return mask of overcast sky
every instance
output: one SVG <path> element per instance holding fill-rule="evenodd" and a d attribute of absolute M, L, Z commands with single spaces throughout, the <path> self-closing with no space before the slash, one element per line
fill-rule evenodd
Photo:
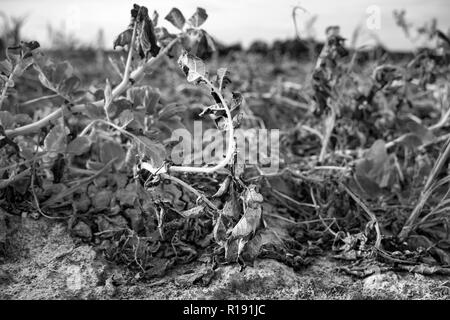
<path fill-rule="evenodd" d="M 438 26 L 446 32 L 450 26 L 450 0 L 347 0 L 343 1 L 331 0 L 146 0 L 79 0 L 75 1 L 57 0 L 0 0 L 0 10 L 10 16 L 28 15 L 23 31 L 24 35 L 31 39 L 38 40 L 44 46 L 48 43 L 47 24 L 51 24 L 59 30 L 72 33 L 85 43 L 94 44 L 99 29 L 103 27 L 107 46 L 112 46 L 112 41 L 129 23 L 129 11 L 133 3 L 147 6 L 150 12 L 157 10 L 163 18 L 173 7 L 178 7 L 188 18 L 194 11 L 197 6 L 205 8 L 210 17 L 203 27 L 220 41 L 227 43 L 241 42 L 246 46 L 255 39 L 270 40 L 292 38 L 295 34 L 291 13 L 294 6 L 301 5 L 311 14 L 315 14 L 319 17 L 314 25 L 318 38 L 323 38 L 324 29 L 329 25 L 340 25 L 344 37 L 351 38 L 352 32 L 359 23 L 366 27 L 366 22 L 370 15 L 374 31 L 388 48 L 395 49 L 411 48 L 411 44 L 403 35 L 402 31 L 394 24 L 391 12 L 395 9 L 406 9 L 408 19 L 420 25 L 434 17 L 438 19 Z M 377 14 L 373 10 L 379 8 L 380 19 L 376 19 Z M 304 21 L 309 15 L 304 15 L 299 18 Z M 368 8 L 372 8 L 372 13 L 367 13 Z"/>

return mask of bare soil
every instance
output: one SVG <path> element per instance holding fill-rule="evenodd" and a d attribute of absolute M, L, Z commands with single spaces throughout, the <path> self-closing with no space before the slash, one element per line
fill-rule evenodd
<path fill-rule="evenodd" d="M 9 233 L 6 257 L 0 267 L 0 299 L 450 299 L 450 277 L 426 277 L 420 274 L 387 272 L 375 274 L 363 279 L 350 276 L 338 271 L 343 262 L 334 260 L 331 256 L 318 258 L 308 267 L 298 272 L 280 262 L 268 259 L 256 260 L 253 267 L 247 267 L 242 272 L 237 264 L 222 266 L 213 272 L 200 262 L 174 267 L 165 277 L 148 280 L 139 279 L 137 273 L 131 271 L 125 266 L 118 266 L 106 261 L 89 245 L 75 242 L 62 223 L 26 218 L 14 218 L 13 231 Z"/>

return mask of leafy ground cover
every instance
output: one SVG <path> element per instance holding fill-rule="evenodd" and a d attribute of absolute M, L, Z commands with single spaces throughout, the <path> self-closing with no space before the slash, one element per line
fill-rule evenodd
<path fill-rule="evenodd" d="M 234 53 L 218 58 L 214 53 L 218 44 L 201 28 L 208 15 L 201 7 L 188 19 L 176 8 L 163 18 L 136 4 L 132 9 L 130 23 L 112 45 L 116 51 L 90 57 L 82 56 L 65 61 L 46 53 L 37 41 L 0 45 L 0 79 L 2 87 L 0 102 L 0 256 L 3 262 L 2 286 L 8 286 L 3 298 L 21 297 L 22 282 L 35 283 L 29 274 L 39 273 L 58 287 L 54 297 L 145 297 L 157 285 L 197 286 L 221 282 L 225 288 L 188 292 L 194 297 L 244 297 L 258 277 L 267 277 L 280 271 L 287 277 L 273 287 L 289 286 L 282 281 L 294 281 L 296 290 L 276 297 L 295 298 L 345 297 L 439 298 L 448 296 L 446 277 L 450 272 L 448 221 L 449 188 L 448 81 L 449 38 L 434 25 L 420 30 L 436 42 L 434 47 L 418 50 L 400 62 L 388 52 L 376 59 L 359 59 L 365 53 L 348 46 L 335 26 L 326 29 L 327 39 L 312 62 L 301 62 L 288 56 L 264 56 L 257 52 Z M 173 158 L 173 132 L 179 128 L 193 133 L 195 120 L 201 120 L 205 128 L 217 128 L 229 139 L 225 151 L 214 162 L 195 165 L 178 164 Z M 279 171 L 267 173 L 260 165 L 242 165 L 234 136 L 239 129 L 280 129 Z M 312 280 L 316 294 L 307 295 L 301 277 L 318 276 L 320 268 L 334 271 L 329 281 L 352 285 L 354 292 L 332 286 L 338 293 L 330 293 Z M 41 240 L 33 241 L 40 249 L 22 257 L 17 246 L 26 246 L 19 237 L 32 237 L 35 231 Z M 15 282 L 9 278 L 17 268 L 13 262 L 27 264 L 27 271 Z M 396 22 L 407 31 L 412 27 L 399 12 Z M 168 33 L 161 19 L 179 29 L 177 34 Z M 379 289 L 386 283 L 403 284 L 394 288 Z M 426 280 L 421 275 L 436 277 L 420 290 Z M 34 290 L 33 298 L 52 293 Z M 21 234 L 20 224 L 33 226 Z M 120 292 L 135 286 L 137 293 Z M 42 237 L 42 230 L 50 231 L 50 236 Z M 193 266 L 201 265 L 200 271 L 192 272 Z M 373 285 L 375 294 L 365 294 Z"/>

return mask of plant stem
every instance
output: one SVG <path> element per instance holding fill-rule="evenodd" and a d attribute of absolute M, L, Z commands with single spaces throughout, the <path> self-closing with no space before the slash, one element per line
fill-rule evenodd
<path fill-rule="evenodd" d="M 332 132 L 334 128 L 336 120 L 336 112 L 334 104 L 330 104 L 331 114 L 326 118 L 324 122 L 325 126 L 325 133 L 323 137 L 321 151 L 319 157 L 319 161 L 321 164 L 324 160 L 326 155 L 328 144 L 332 134 Z"/>
<path fill-rule="evenodd" d="M 214 88 L 212 84 L 207 78 L 202 79 L 207 83 L 211 90 L 215 91 L 219 98 L 226 113 L 227 117 L 228 141 L 229 139 L 227 152 L 225 158 L 221 160 L 218 164 L 212 167 L 199 167 L 177 166 L 171 166 L 169 170 L 171 172 L 183 172 L 200 173 L 204 173 L 208 174 L 216 171 L 223 168 L 230 163 L 235 151 L 234 134 L 234 130 L 231 112 L 225 100 L 220 92 Z"/>
<path fill-rule="evenodd" d="M 323 170 L 340 171 L 350 171 L 351 169 L 350 167 L 346 167 L 330 166 L 316 166 L 311 169 L 312 170 Z"/>
<path fill-rule="evenodd" d="M 122 82 L 118 85 L 127 85 L 130 78 L 130 73 L 132 58 L 135 40 L 136 39 L 137 21 L 134 24 L 131 41 L 130 40 L 129 50 L 124 72 Z"/>
<path fill-rule="evenodd" d="M 96 119 L 87 125 L 79 135 L 80 137 L 86 135 L 91 128 L 97 123 L 101 123 L 109 126 L 115 129 L 125 135 L 137 141 L 142 144 L 143 144 L 143 146 L 150 149 L 151 150 L 147 144 L 137 136 L 129 132 L 115 124 L 111 122 L 101 119 Z"/>
<path fill-rule="evenodd" d="M 342 184 L 345 190 L 350 196 L 367 214 L 374 225 L 376 233 L 376 238 L 374 246 L 376 249 L 380 248 L 382 236 L 380 230 L 378 221 L 375 214 L 371 211 L 368 207 L 353 191 L 349 189 L 346 185 Z"/>
<path fill-rule="evenodd" d="M 441 152 L 434 166 L 429 175 L 425 185 L 421 193 L 419 200 L 411 214 L 405 223 L 403 227 L 398 236 L 402 242 L 408 236 L 410 232 L 414 230 L 418 226 L 415 223 L 420 214 L 423 207 L 428 199 L 431 195 L 432 191 L 432 185 L 436 177 L 440 172 L 450 154 L 450 136 L 447 140 L 445 149 Z"/>

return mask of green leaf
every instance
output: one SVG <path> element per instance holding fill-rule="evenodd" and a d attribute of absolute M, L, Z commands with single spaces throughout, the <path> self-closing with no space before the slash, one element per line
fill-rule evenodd
<path fill-rule="evenodd" d="M 198 81 L 206 76 L 206 67 L 203 61 L 197 57 L 186 52 L 182 55 L 181 55 L 178 61 L 179 65 L 181 66 L 187 77 L 187 81 L 190 82 Z"/>
<path fill-rule="evenodd" d="M 182 30 L 184 26 L 186 21 L 185 18 L 179 9 L 175 8 L 172 8 L 170 12 L 166 15 L 165 19 L 171 23 L 177 28 L 181 30 Z"/>
<path fill-rule="evenodd" d="M 39 47 L 39 43 L 35 41 L 30 42 L 21 42 L 20 45 L 13 47 L 9 47 L 6 51 L 6 56 L 4 49 L 0 49 L 2 51 L 4 51 L 0 53 L 0 73 L 4 72 L 3 73 L 8 76 L 12 75 L 12 79 L 13 81 L 23 74 L 24 71 L 34 63 L 34 57 L 39 57 L 39 51 L 37 50 Z M 12 82 L 10 86 L 12 87 L 15 84 Z"/>
<path fill-rule="evenodd" d="M 92 205 L 97 209 L 101 210 L 105 209 L 110 208 L 110 204 L 113 196 L 112 192 L 109 190 L 100 190 L 99 192 L 95 193 L 95 194 L 92 200 Z"/>
<path fill-rule="evenodd" d="M 66 149 L 67 145 L 67 136 L 70 132 L 68 128 L 64 126 L 64 128 L 60 123 L 52 128 L 44 140 L 44 150 L 47 152 L 43 158 L 43 162 L 52 165 L 57 159 L 59 154 L 63 153 Z"/>
<path fill-rule="evenodd" d="M 103 119 L 105 118 L 105 114 L 104 109 L 95 105 L 91 103 L 87 103 L 85 107 L 85 111 L 87 115 L 90 119 Z"/>
<path fill-rule="evenodd" d="M 255 233 L 260 224 L 262 209 L 260 206 L 255 208 L 248 207 L 243 216 L 232 230 L 230 239 L 235 239 L 247 237 Z"/>
<path fill-rule="evenodd" d="M 24 125 L 26 125 L 32 123 L 33 121 L 29 115 L 27 114 L 16 114 L 14 117 L 16 123 L 23 126 Z"/>
<path fill-rule="evenodd" d="M 41 56 L 42 57 L 36 57 L 34 66 L 35 70 L 39 73 L 39 79 L 42 84 L 49 89 L 59 94 L 69 100 L 71 93 L 78 89 L 80 80 L 74 75 L 74 71 L 72 66 L 67 61 L 56 63 L 45 57 Z"/>
<path fill-rule="evenodd" d="M 65 79 L 67 79 L 73 75 L 73 68 L 71 64 L 67 61 L 62 61 L 64 62 L 59 62 L 55 64 L 54 65 L 53 73 L 51 75 L 51 80 L 56 84 L 59 86 Z"/>
<path fill-rule="evenodd" d="M 118 124 L 122 127 L 127 127 L 134 119 L 135 121 L 135 116 L 133 112 L 130 110 L 123 110 L 119 115 L 117 118 Z"/>
<path fill-rule="evenodd" d="M 138 141 L 136 141 L 138 148 L 138 152 L 145 155 L 149 158 L 152 165 L 157 168 L 163 165 L 166 155 L 165 149 L 163 145 L 152 140 L 147 137 L 143 136 L 138 136 Z"/>
<path fill-rule="evenodd" d="M 80 87 L 80 83 L 81 83 L 79 78 L 75 76 L 70 76 L 70 77 L 66 79 L 59 85 L 58 90 L 59 92 L 62 96 L 69 97 Z"/>
<path fill-rule="evenodd" d="M 356 182 L 356 185 L 370 197 L 375 196 L 381 193 L 383 188 L 389 187 L 393 185 L 398 177 L 398 174 L 395 168 L 395 156 L 387 153 L 385 142 L 382 140 L 377 140 L 366 153 L 363 159 L 360 159 L 356 164 L 354 178 Z"/>
<path fill-rule="evenodd" d="M 9 129 L 13 128 L 16 122 L 16 120 L 14 116 L 8 111 L 0 111 L 0 125 L 5 129 Z"/>
<path fill-rule="evenodd" d="M 91 141 L 85 136 L 81 136 L 76 138 L 69 143 L 66 150 L 67 153 L 72 154 L 78 156 L 83 154 L 89 151 L 91 145 Z"/>
<path fill-rule="evenodd" d="M 206 20 L 208 17 L 207 13 L 206 13 L 205 9 L 198 7 L 192 17 L 188 19 L 189 24 L 196 28 L 201 26 Z"/>
<path fill-rule="evenodd" d="M 70 132 L 68 128 L 59 124 L 55 126 L 54 126 L 48 134 L 44 140 L 44 149 L 48 152 L 52 154 L 63 153 L 66 149 L 66 140 L 67 136 Z"/>
<path fill-rule="evenodd" d="M 355 187 L 356 185 L 358 192 L 359 190 L 358 194 L 364 198 L 370 198 L 379 196 L 382 192 L 381 188 L 380 188 L 376 182 L 369 178 L 364 175 L 356 174 L 354 175 L 355 183 Z"/>
<path fill-rule="evenodd" d="M 5 59 L 6 60 L 0 60 L 0 74 L 2 74 L 2 73 L 8 76 L 12 71 L 12 67 L 13 67 L 10 61 Z"/>
<path fill-rule="evenodd" d="M 39 75 L 38 77 L 42 85 L 43 85 L 54 92 L 57 92 L 57 90 L 55 86 L 54 85 L 45 74 L 44 72 L 40 71 L 39 70 Z"/>
<path fill-rule="evenodd" d="M 88 159 L 86 163 L 86 168 L 90 170 L 98 171 L 102 169 L 104 169 L 105 165 L 104 163 L 96 161 L 91 161 L 93 160 Z"/>
<path fill-rule="evenodd" d="M 404 135 L 400 142 L 400 144 L 405 145 L 403 146 L 407 147 L 411 149 L 414 149 L 422 145 L 423 143 L 422 139 L 418 136 L 417 135 L 412 133 L 407 133 L 409 134 Z"/>
<path fill-rule="evenodd" d="M 111 141 L 106 141 L 100 144 L 100 159 L 103 164 L 105 164 L 116 158 L 114 162 L 116 169 L 120 169 L 125 158 L 125 153 L 121 145 L 115 142 Z"/>

